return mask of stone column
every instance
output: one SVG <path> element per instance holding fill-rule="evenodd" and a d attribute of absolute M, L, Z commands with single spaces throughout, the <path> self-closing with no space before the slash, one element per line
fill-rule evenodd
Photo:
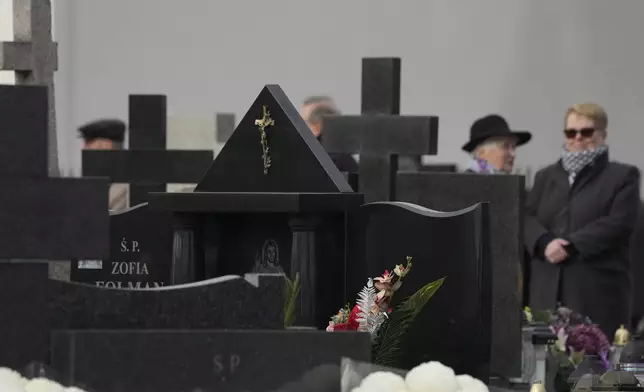
<path fill-rule="evenodd" d="M 301 288 L 296 311 L 296 324 L 299 326 L 315 326 L 317 281 L 316 248 L 315 238 L 317 222 L 314 217 L 306 216 L 295 216 L 289 222 L 292 233 L 292 239 L 291 262 L 290 268 L 292 280 L 299 273 L 301 281 Z"/>

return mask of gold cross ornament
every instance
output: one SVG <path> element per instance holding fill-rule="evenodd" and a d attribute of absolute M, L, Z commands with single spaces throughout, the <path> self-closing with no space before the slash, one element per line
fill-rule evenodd
<path fill-rule="evenodd" d="M 268 145 L 268 141 L 266 132 L 266 128 L 270 126 L 274 126 L 275 124 L 274 120 L 270 116 L 270 112 L 268 109 L 267 105 L 263 105 L 262 110 L 263 114 L 261 119 L 255 119 L 255 125 L 258 126 L 260 133 L 260 141 L 262 148 L 263 170 L 264 174 L 268 174 L 268 170 L 271 165 L 271 159 L 269 154 L 270 150 Z"/>

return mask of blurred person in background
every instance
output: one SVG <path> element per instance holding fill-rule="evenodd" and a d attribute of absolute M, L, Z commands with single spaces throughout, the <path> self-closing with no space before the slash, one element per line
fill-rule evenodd
<path fill-rule="evenodd" d="M 470 140 L 461 148 L 470 155 L 471 159 L 465 173 L 492 174 L 509 174 L 513 171 L 516 154 L 516 148 L 529 142 L 532 136 L 529 132 L 511 130 L 508 123 L 501 115 L 491 114 L 475 120 L 470 129 Z M 517 267 L 520 276 L 518 284 L 522 293 L 522 302 L 525 307 L 529 302 L 529 288 L 530 270 L 528 261 L 530 257 L 527 251 L 523 259 L 518 262 Z"/>
<path fill-rule="evenodd" d="M 498 173 L 512 173 L 516 154 L 516 148 L 529 142 L 532 137 L 531 133 L 523 131 L 512 131 L 509 126 L 508 122 L 501 116 L 496 114 L 491 114 L 478 119 L 473 123 L 470 129 L 470 140 L 461 148 L 472 156 L 466 172 L 475 173 L 493 174 Z"/>
<path fill-rule="evenodd" d="M 83 125 L 78 130 L 84 142 L 83 149 L 92 150 L 118 150 L 123 149 L 126 129 L 126 125 L 123 121 L 116 119 L 104 119 L 93 121 Z M 127 184 L 111 184 L 109 191 L 109 202 L 108 209 L 111 211 L 120 211 L 128 208 L 129 188 Z"/>
<path fill-rule="evenodd" d="M 310 128 L 315 137 L 320 141 L 323 136 L 323 118 L 326 116 L 337 116 L 341 114 L 330 97 L 322 96 L 313 96 L 305 100 L 302 107 L 301 112 L 302 117 Z M 329 153 L 330 157 L 341 172 L 358 173 L 358 165 L 356 161 L 350 154 L 334 153 Z"/>
<path fill-rule="evenodd" d="M 608 119 L 605 109 L 594 103 L 572 105 L 565 114 L 562 134 L 564 143 L 559 161 L 539 170 L 526 203 L 525 230 L 525 244 L 531 255 L 531 271 L 530 300 L 532 308 L 537 310 L 552 309 L 560 303 L 588 317 L 611 337 L 621 324 L 629 325 L 631 306 L 631 269 L 628 255 L 630 238 L 636 222 L 640 205 L 640 172 L 635 166 L 609 161 L 609 149 L 606 143 Z"/>

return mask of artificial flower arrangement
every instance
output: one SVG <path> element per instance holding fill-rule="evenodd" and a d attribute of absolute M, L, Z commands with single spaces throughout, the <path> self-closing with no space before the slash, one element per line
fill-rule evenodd
<path fill-rule="evenodd" d="M 370 333 L 373 341 L 372 356 L 372 362 L 378 365 L 395 367 L 399 365 L 399 360 L 404 335 L 422 309 L 441 286 L 445 278 L 438 279 L 424 286 L 404 301 L 393 310 L 391 306 L 394 295 L 400 288 L 404 279 L 412 269 L 412 258 L 408 256 L 405 265 L 400 264 L 395 266 L 391 271 L 386 270 L 382 276 L 368 279 L 367 284 L 360 292 L 354 306 L 347 305 L 331 318 L 327 328 L 328 332 L 345 331 L 357 331 Z"/>
<path fill-rule="evenodd" d="M 372 373 L 363 379 L 360 385 L 352 389 L 351 392 L 425 392 L 429 391 L 434 392 L 489 392 L 488 388 L 483 382 L 468 375 L 456 375 L 453 369 L 444 365 L 439 362 L 428 362 L 417 366 L 407 373 L 404 378 L 400 375 L 391 372 L 381 371 Z"/>
<path fill-rule="evenodd" d="M 6 368 L 0 368 L 0 391 L 5 392 L 86 392 L 82 390 L 74 387 L 66 388 L 59 384 L 51 380 L 44 378 L 35 378 L 30 380 L 23 378 L 21 374 L 13 370 Z"/>
<path fill-rule="evenodd" d="M 607 337 L 599 327 L 593 323 L 589 318 L 577 313 L 566 307 L 558 307 L 555 311 L 534 313 L 528 308 L 524 309 L 525 318 L 530 321 L 542 321 L 547 323 L 557 338 L 554 344 L 550 345 L 550 352 L 562 368 L 575 368 L 584 360 L 585 356 L 595 356 L 602 363 L 606 370 L 610 370 L 610 361 L 611 345 Z"/>

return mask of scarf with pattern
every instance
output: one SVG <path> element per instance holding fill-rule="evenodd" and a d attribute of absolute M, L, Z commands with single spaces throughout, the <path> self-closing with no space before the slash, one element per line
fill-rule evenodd
<path fill-rule="evenodd" d="M 601 155 L 608 153 L 608 147 L 604 145 L 605 146 L 600 146 L 592 150 L 586 150 L 578 152 L 571 152 L 563 148 L 561 158 L 562 165 L 563 167 L 569 175 L 569 185 L 573 184 L 577 175 L 588 165 L 595 161 Z"/>
<path fill-rule="evenodd" d="M 473 156 L 468 166 L 468 169 L 476 173 L 485 174 L 501 174 L 502 172 L 497 169 L 485 160 Z"/>

